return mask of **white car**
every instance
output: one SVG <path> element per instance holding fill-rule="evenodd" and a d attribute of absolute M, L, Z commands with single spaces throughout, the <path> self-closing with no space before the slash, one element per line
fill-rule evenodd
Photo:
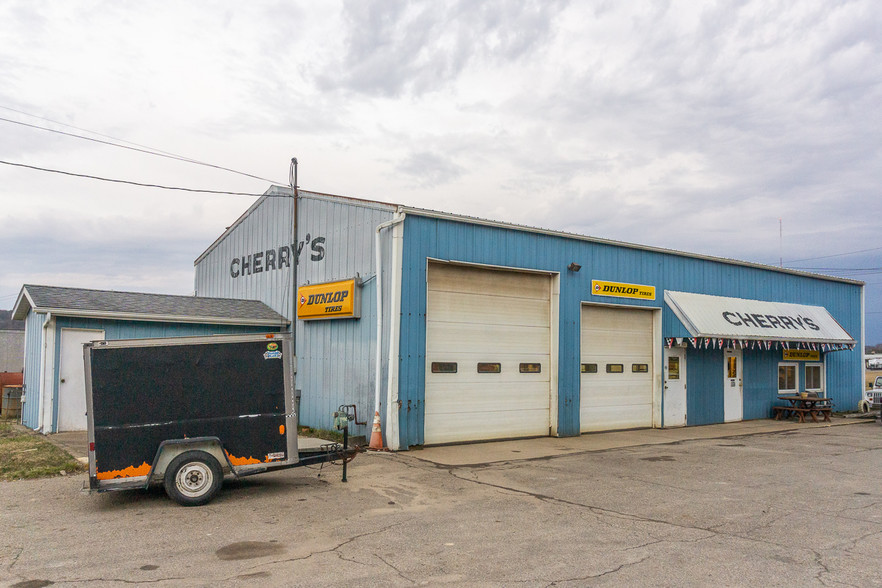
<path fill-rule="evenodd" d="M 882 408 L 882 376 L 877 376 L 875 380 L 872 388 L 869 388 L 865 391 L 864 396 L 860 402 L 858 407 L 860 411 L 865 413 L 871 410 Z"/>

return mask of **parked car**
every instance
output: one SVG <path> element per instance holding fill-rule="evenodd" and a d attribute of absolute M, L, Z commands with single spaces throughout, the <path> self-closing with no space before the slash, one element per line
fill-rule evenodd
<path fill-rule="evenodd" d="M 858 407 L 860 411 L 865 413 L 874 410 L 882 408 L 882 376 L 877 376 L 872 386 L 865 391 L 864 396 L 860 402 Z"/>

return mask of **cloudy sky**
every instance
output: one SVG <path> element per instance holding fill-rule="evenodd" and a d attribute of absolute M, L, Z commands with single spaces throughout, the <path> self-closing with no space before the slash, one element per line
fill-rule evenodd
<path fill-rule="evenodd" d="M 192 294 L 194 260 L 255 198 L 170 191 L 102 182 L 7 165 L 12 163 L 151 184 L 259 194 L 272 182 L 287 184 L 290 157 L 300 161 L 301 188 L 386 201 L 719 256 L 820 271 L 867 281 L 867 343 L 882 342 L 882 10 L 877 0 L 667 2 L 463 1 L 239 2 L 47 2 L 6 0 L 0 4 L 0 161 L 0 308 L 11 308 L 22 283 Z M 28 125 L 166 152 L 257 176 L 261 179 L 60 134 Z"/>

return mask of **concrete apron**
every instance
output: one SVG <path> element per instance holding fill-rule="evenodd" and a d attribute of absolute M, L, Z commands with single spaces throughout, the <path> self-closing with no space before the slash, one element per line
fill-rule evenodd
<path fill-rule="evenodd" d="M 536 459 L 579 453 L 646 445 L 674 443 L 691 440 L 733 437 L 772 433 L 805 428 L 823 428 L 874 422 L 872 418 L 849 418 L 833 416 L 831 423 L 799 423 L 795 421 L 753 420 L 721 424 L 664 429 L 642 429 L 584 434 L 578 437 L 548 437 L 415 448 L 408 455 L 424 461 L 447 466 L 465 466 L 510 461 Z M 87 450 L 87 433 L 83 431 L 50 434 L 46 436 L 48 440 L 66 451 L 83 463 L 88 465 Z M 319 447 L 329 442 L 321 439 L 298 437 L 298 445 L 302 449 Z"/>
<path fill-rule="evenodd" d="M 584 434 L 578 437 L 549 437 L 428 447 L 410 452 L 411 457 L 444 466 L 466 466 L 522 460 L 538 459 L 573 454 L 647 445 L 678 443 L 684 441 L 776 433 L 807 428 L 821 428 L 874 423 L 873 418 L 849 418 L 833 416 L 830 423 L 799 423 L 795 421 L 777 421 L 770 419 L 752 420 L 720 424 L 663 429 L 642 429 Z"/>

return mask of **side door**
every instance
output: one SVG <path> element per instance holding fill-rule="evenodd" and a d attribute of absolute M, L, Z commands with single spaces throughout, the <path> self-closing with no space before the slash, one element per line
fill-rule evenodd
<path fill-rule="evenodd" d="M 687 406 L 686 367 L 686 349 L 681 347 L 664 348 L 663 356 L 664 360 L 663 372 L 664 382 L 664 427 L 678 427 L 687 425 Z"/>
<path fill-rule="evenodd" d="M 104 330 L 94 330 L 67 328 L 61 328 L 61 345 L 59 369 L 57 422 L 56 431 L 83 431 L 87 429 L 83 346 L 86 342 L 104 339 Z"/>
<path fill-rule="evenodd" d="M 724 410 L 724 422 L 731 422 L 743 420 L 743 396 L 742 373 L 742 351 L 739 349 L 725 349 L 723 352 L 723 361 Z"/>

